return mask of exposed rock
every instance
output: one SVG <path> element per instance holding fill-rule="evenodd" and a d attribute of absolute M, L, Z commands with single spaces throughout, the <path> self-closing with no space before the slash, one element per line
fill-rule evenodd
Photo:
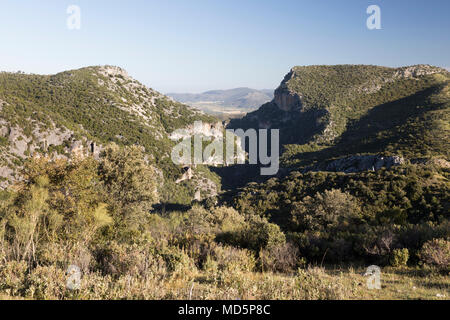
<path fill-rule="evenodd" d="M 290 91 L 286 83 L 293 78 L 294 72 L 292 69 L 285 77 L 279 87 L 275 90 L 274 97 L 274 102 L 281 110 L 285 111 L 289 111 L 302 108 L 301 96 L 294 92 Z"/>
<path fill-rule="evenodd" d="M 11 181 L 15 180 L 14 177 L 14 170 L 6 166 L 2 166 L 4 167 L 0 167 L 0 177 L 4 178 L 6 180 L 0 179 L 0 189 L 6 188 L 10 185 Z"/>
<path fill-rule="evenodd" d="M 10 148 L 10 152 L 20 157 L 25 157 L 25 153 L 28 149 L 28 144 L 31 140 L 32 139 L 26 136 L 25 136 L 21 128 L 16 126 L 17 127 L 12 127 L 10 130 L 9 136 Z"/>
<path fill-rule="evenodd" d="M 197 196 L 197 192 L 199 192 L 199 196 L 197 200 L 200 201 L 203 199 L 209 198 L 217 196 L 218 192 L 218 188 L 216 184 L 211 180 L 200 175 L 195 181 L 196 185 L 196 198 Z"/>
<path fill-rule="evenodd" d="M 0 120 L 0 137 L 8 137 L 10 133 L 9 124 L 5 121 L 1 119 Z"/>
<path fill-rule="evenodd" d="M 176 184 L 178 184 L 184 181 L 192 179 L 194 175 L 191 167 L 185 167 L 184 169 L 185 171 L 183 175 L 178 179 L 176 180 Z"/>
<path fill-rule="evenodd" d="M 170 140 L 177 141 L 183 139 L 189 138 L 196 135 L 201 135 L 205 137 L 211 138 L 223 138 L 223 126 L 222 122 L 212 123 L 197 122 L 194 124 L 190 125 L 185 128 L 177 130 L 169 135 Z"/>
<path fill-rule="evenodd" d="M 105 65 L 107 66 L 102 66 L 98 67 L 99 72 L 103 75 L 107 77 L 121 77 L 125 79 L 132 79 L 125 70 L 119 67 L 115 66 Z"/>
<path fill-rule="evenodd" d="M 422 64 L 420 65 L 409 66 L 405 67 L 399 68 L 399 70 L 395 73 L 394 78 L 414 78 L 422 76 L 434 74 L 439 73 L 445 73 L 446 71 L 447 70 L 441 68 L 428 65 L 424 65 Z"/>
<path fill-rule="evenodd" d="M 426 158 L 423 158 L 419 159 L 414 159 L 410 161 L 415 164 L 420 164 L 429 166 L 433 166 L 441 168 L 446 168 L 446 169 L 450 168 L 450 162 L 445 159 L 441 158 L 430 158 L 432 159 Z"/>

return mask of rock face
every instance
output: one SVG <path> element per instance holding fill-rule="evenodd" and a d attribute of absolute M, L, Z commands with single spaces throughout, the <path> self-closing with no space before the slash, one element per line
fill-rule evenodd
<path fill-rule="evenodd" d="M 194 173 L 191 167 L 188 166 L 184 168 L 184 172 L 185 171 L 179 179 L 177 179 L 175 183 L 177 183 L 177 184 L 187 180 L 191 180 L 194 176 Z"/>
<path fill-rule="evenodd" d="M 205 137 L 212 138 L 223 138 L 223 130 L 224 128 L 222 122 L 211 123 L 197 122 L 182 129 L 178 129 L 170 134 L 169 137 L 171 140 L 176 141 L 182 139 L 189 138 L 196 135 L 201 135 Z"/>
<path fill-rule="evenodd" d="M 367 171 L 377 171 L 383 168 L 389 169 L 394 166 L 404 164 L 406 160 L 402 157 L 398 156 L 387 156 L 387 157 L 379 155 L 369 155 L 365 156 L 352 156 L 332 161 L 328 163 L 311 167 L 304 170 L 306 171 L 327 171 L 336 172 L 353 173 Z"/>
<path fill-rule="evenodd" d="M 287 84 L 292 78 L 294 74 L 294 72 L 292 69 L 285 77 L 283 81 L 279 87 L 275 90 L 274 97 L 274 102 L 281 110 L 286 111 L 291 111 L 296 109 L 300 109 L 302 106 L 301 96 L 297 93 L 290 91 Z"/>

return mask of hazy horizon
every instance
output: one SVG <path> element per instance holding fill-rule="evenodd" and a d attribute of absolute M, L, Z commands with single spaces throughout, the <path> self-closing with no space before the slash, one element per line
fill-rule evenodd
<path fill-rule="evenodd" d="M 344 2 L 306 1 L 220 1 L 203 1 L 189 2 L 178 0 L 166 2 L 136 0 L 132 2 L 75 0 L 67 1 L 21 1 L 3 0 L 0 15 L 1 35 L 3 48 L 0 52 L 1 71 L 23 71 L 27 73 L 48 74 L 94 65 L 115 65 L 126 69 L 130 75 L 148 86 L 165 93 L 200 93 L 211 90 L 245 87 L 259 89 L 276 88 L 287 72 L 295 65 L 373 64 L 394 67 L 418 64 L 427 64 L 450 68 L 450 57 L 441 53 L 450 51 L 450 35 L 442 30 L 449 30 L 450 22 L 446 15 L 450 10 L 449 1 L 434 1 L 432 7 L 428 1 L 378 1 L 354 0 Z M 369 30 L 366 25 L 368 5 L 377 4 L 381 9 L 381 30 Z M 69 30 L 67 10 L 72 4 L 80 7 L 80 30 Z"/>

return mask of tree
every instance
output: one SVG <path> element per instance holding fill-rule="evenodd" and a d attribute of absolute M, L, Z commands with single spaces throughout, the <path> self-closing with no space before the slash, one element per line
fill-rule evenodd
<path fill-rule="evenodd" d="M 333 189 L 329 190 L 325 190 L 323 193 L 317 193 L 314 198 L 308 196 L 303 199 L 303 201 L 294 204 L 294 209 L 292 212 L 292 221 L 298 228 L 306 230 L 314 230 L 319 231 L 324 230 L 343 229 L 352 225 L 352 223 L 360 217 L 361 210 L 356 200 L 352 195 L 343 192 L 338 189 Z"/>
<path fill-rule="evenodd" d="M 34 158 L 26 164 L 22 172 L 24 180 L 16 187 L 17 191 L 7 205 L 3 206 L 0 223 L 4 225 L 5 237 L 10 244 L 12 255 L 18 260 L 35 260 L 35 250 L 40 244 L 45 243 L 61 242 L 73 247 L 87 247 L 95 237 L 98 230 L 112 222 L 99 187 L 100 181 L 97 172 L 97 162 L 91 158 L 77 158 L 70 160 L 51 160 L 47 158 Z"/>
<path fill-rule="evenodd" d="M 120 148 L 114 144 L 110 144 L 102 153 L 98 171 L 101 179 L 103 188 L 108 199 L 109 208 L 112 213 L 115 225 L 114 232 L 116 236 L 120 234 L 126 237 L 132 237 L 140 232 L 144 226 L 148 214 L 153 204 L 157 202 L 158 198 L 157 185 L 157 176 L 155 171 L 151 165 L 147 161 L 142 148 L 135 146 Z"/>

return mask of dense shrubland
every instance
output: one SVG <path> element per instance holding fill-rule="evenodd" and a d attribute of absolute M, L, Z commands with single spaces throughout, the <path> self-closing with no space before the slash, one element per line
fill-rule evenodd
<path fill-rule="evenodd" d="M 188 278 L 202 276 L 207 283 L 212 282 L 218 291 L 212 297 L 224 297 L 229 293 L 226 286 L 235 286 L 237 290 L 245 274 L 268 268 L 279 269 L 284 272 L 294 272 L 297 266 L 296 255 L 276 263 L 266 260 L 259 259 L 259 252 L 277 251 L 281 258 L 296 250 L 286 247 L 285 236 L 278 226 L 260 217 L 246 217 L 230 207 L 214 207 L 208 210 L 198 205 L 184 211 L 163 213 L 151 212 L 152 205 L 158 202 L 160 184 L 140 147 L 120 148 L 113 144 L 103 152 L 99 162 L 89 157 L 68 159 L 51 160 L 47 158 L 36 158 L 26 163 L 23 172 L 24 180 L 9 190 L 1 193 L 0 216 L 0 292 L 7 295 L 37 298 L 172 298 L 186 297 L 173 289 Z M 77 265 L 83 273 L 83 288 L 77 291 L 71 291 L 66 288 L 66 270 L 69 265 Z M 233 295 L 237 297 L 241 294 L 236 291 Z"/>
<path fill-rule="evenodd" d="M 408 256 L 410 265 L 421 263 L 419 252 L 426 242 L 437 238 L 444 242 L 450 238 L 448 169 L 422 165 L 405 165 L 388 170 L 350 174 L 326 172 L 294 173 L 283 179 L 272 179 L 264 184 L 255 184 L 247 186 L 232 198 L 231 203 L 241 212 L 248 215 L 259 215 L 280 226 L 288 241 L 296 244 L 301 256 L 312 262 L 321 262 L 336 263 L 362 261 L 386 265 L 391 261 L 397 261 L 395 256 L 402 252 L 403 256 Z M 448 268 L 448 261 L 440 266 Z"/>
<path fill-rule="evenodd" d="M 66 160 L 34 159 L 26 164 L 23 171 L 24 180 L 8 191 L 1 193 L 0 212 L 0 293 L 10 296 L 43 299 L 187 299 L 191 298 L 202 299 L 332 299 L 357 298 L 361 290 L 356 280 L 349 280 L 348 276 L 328 273 L 317 265 L 376 262 L 397 267 L 422 264 L 432 269 L 447 273 L 449 261 L 448 221 L 444 209 L 447 191 L 430 186 L 420 186 L 414 183 L 414 176 L 443 174 L 447 172 L 410 168 L 402 169 L 413 171 L 408 180 L 402 179 L 394 172 L 367 173 L 359 177 L 337 175 L 325 177 L 319 174 L 295 175 L 284 183 L 269 181 L 267 190 L 259 190 L 254 186 L 238 195 L 236 207 L 197 204 L 182 211 L 154 211 L 151 206 L 159 201 L 160 184 L 140 147 L 119 148 L 113 144 L 104 151 L 99 162 L 88 157 Z M 80 288 L 75 291 L 66 287 L 68 265 L 77 265 L 83 274 Z M 407 198 L 416 200 L 422 207 L 412 206 Z M 341 190 L 336 186 L 346 180 L 347 189 Z M 367 188 L 359 183 L 358 179 L 368 179 Z M 390 200 L 398 202 L 398 208 L 389 207 Z M 368 204 L 360 206 L 363 199 Z"/>

